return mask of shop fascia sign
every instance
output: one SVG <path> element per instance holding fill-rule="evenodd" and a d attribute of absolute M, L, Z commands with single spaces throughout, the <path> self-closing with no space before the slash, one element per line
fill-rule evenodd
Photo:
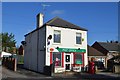
<path fill-rule="evenodd" d="M 66 48 L 58 48 L 56 49 L 60 52 L 86 52 L 86 50 L 84 49 L 78 49 Z"/>

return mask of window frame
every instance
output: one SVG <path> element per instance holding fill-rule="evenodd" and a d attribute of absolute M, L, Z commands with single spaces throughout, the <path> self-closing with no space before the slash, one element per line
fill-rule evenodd
<path fill-rule="evenodd" d="M 78 59 L 76 59 L 77 54 L 78 55 L 81 55 L 81 58 L 82 64 L 79 65 L 83 65 L 84 63 L 83 57 L 83 53 L 75 53 L 74 57 L 75 55 L 75 60 L 74 58 L 75 62 L 74 63 L 77 64 L 76 62 Z"/>
<path fill-rule="evenodd" d="M 54 63 L 54 66 L 57 67 L 62 67 L 62 53 L 60 52 L 53 52 L 52 59 L 53 57 L 52 62 L 53 63 Z M 54 59 L 55 60 L 53 55 L 58 55 L 59 53 L 61 58 L 60 63 L 61 61 L 60 66 L 56 66 L 54 62 Z"/>
<path fill-rule="evenodd" d="M 78 45 L 81 45 L 82 43 L 82 33 L 78 32 L 76 32 L 76 38 L 75 36 L 76 40 L 76 44 Z M 80 38 L 80 43 L 77 42 L 77 34 L 80 34 L 81 40 Z"/>
<path fill-rule="evenodd" d="M 58 44 L 62 43 L 61 42 L 61 31 L 59 30 L 54 30 L 53 35 L 53 43 Z M 55 42 L 55 38 L 54 34 L 55 36 L 55 31 L 60 32 L 60 38 L 59 42 Z"/>

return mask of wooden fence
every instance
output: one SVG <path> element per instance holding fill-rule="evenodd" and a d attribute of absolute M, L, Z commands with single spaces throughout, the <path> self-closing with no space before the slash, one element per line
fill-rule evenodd
<path fill-rule="evenodd" d="M 4 66 L 11 70 L 16 71 L 17 69 L 17 59 L 16 58 L 8 57 L 3 57 L 2 64 Z"/>

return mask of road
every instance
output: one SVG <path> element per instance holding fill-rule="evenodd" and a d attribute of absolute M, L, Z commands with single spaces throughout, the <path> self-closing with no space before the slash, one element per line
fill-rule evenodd
<path fill-rule="evenodd" d="M 2 80 L 108 80 L 106 79 L 111 80 L 120 80 L 120 74 L 115 74 L 108 72 L 99 72 L 95 74 L 82 73 L 71 76 L 72 75 L 68 76 L 59 76 L 55 77 L 47 76 L 43 74 L 38 73 L 24 69 L 19 69 L 15 72 L 12 71 L 7 69 L 4 67 L 2 67 Z"/>

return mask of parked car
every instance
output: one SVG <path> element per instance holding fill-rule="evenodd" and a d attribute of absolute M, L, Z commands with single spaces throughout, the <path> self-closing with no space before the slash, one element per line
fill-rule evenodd
<path fill-rule="evenodd" d="M 103 62 L 99 61 L 94 61 L 95 65 L 96 67 L 97 65 L 97 69 L 104 69 L 104 65 Z"/>

